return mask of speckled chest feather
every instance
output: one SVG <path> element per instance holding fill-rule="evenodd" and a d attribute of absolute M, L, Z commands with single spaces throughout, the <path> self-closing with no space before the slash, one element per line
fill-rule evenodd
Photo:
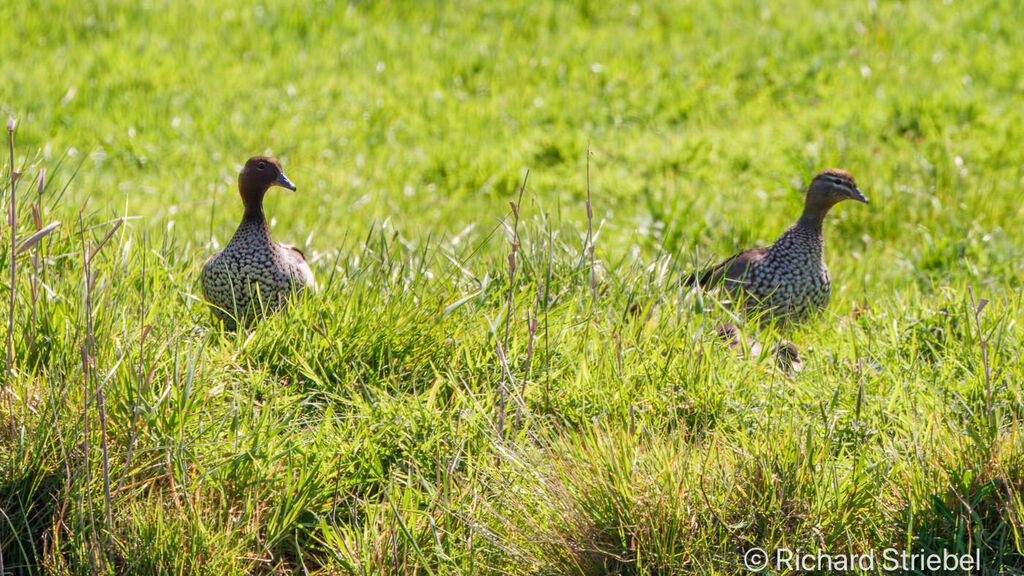
<path fill-rule="evenodd" d="M 272 242 L 265 221 L 247 221 L 242 223 L 226 247 L 208 260 L 202 269 L 201 280 L 203 295 L 213 306 L 214 314 L 230 327 L 235 328 L 234 318 L 245 324 L 251 323 L 254 319 L 277 310 L 285 303 L 287 297 L 294 292 L 299 292 L 312 283 L 312 274 L 298 250 Z"/>
<path fill-rule="evenodd" d="M 821 230 L 797 224 L 790 228 L 768 249 L 763 258 L 752 264 L 741 287 L 748 299 L 747 305 L 767 314 L 771 318 L 800 323 L 828 306 L 831 292 L 831 280 L 824 258 L 823 236 Z"/>

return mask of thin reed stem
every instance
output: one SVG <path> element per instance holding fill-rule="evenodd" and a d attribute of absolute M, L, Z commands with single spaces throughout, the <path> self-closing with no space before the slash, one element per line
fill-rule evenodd
<path fill-rule="evenodd" d="M 983 365 L 985 384 L 986 414 L 986 418 L 990 431 L 995 431 L 995 420 L 993 411 L 991 381 L 991 370 L 988 351 L 988 344 L 981 326 L 980 319 L 982 313 L 989 301 L 986 298 L 976 302 L 973 286 L 969 290 L 972 307 L 972 312 L 980 345 L 980 351 Z"/>
<path fill-rule="evenodd" d="M 9 220 L 11 250 L 10 255 L 10 289 L 9 322 L 7 336 L 7 372 L 13 377 L 14 365 L 14 355 L 13 338 L 16 297 L 16 233 L 17 223 L 16 200 L 16 182 L 18 174 L 15 168 L 14 145 L 14 133 L 16 125 L 16 121 L 13 116 L 9 116 L 6 127 L 9 135 L 10 167 L 10 189 Z"/>
<path fill-rule="evenodd" d="M 38 324 L 37 303 L 39 299 L 39 272 L 41 249 L 37 242 L 34 248 L 32 255 L 31 308 L 32 332 L 30 349 L 34 351 L 38 337 Z M 38 193 L 38 200 L 32 209 L 33 220 L 37 235 L 42 229 L 42 200 L 46 177 L 46 168 L 42 167 L 40 170 L 37 189 Z"/>
<path fill-rule="evenodd" d="M 520 189 L 516 203 L 509 202 L 514 217 L 512 250 L 508 257 L 509 267 L 509 281 L 505 329 L 503 341 L 498 352 L 500 360 L 507 356 L 511 319 L 514 308 L 514 283 L 517 266 L 517 255 L 519 247 L 519 241 L 518 228 L 521 203 L 530 172 L 527 171 Z M 503 436 L 504 430 L 504 422 L 506 411 L 506 397 L 508 386 L 513 385 L 512 378 L 506 378 L 507 369 L 502 374 L 499 386 L 499 436 Z"/>
<path fill-rule="evenodd" d="M 588 224 L 587 248 L 590 258 L 590 281 L 593 301 L 596 303 L 597 299 L 597 283 L 595 261 L 595 245 L 594 247 L 592 200 L 591 195 L 590 162 L 591 154 L 590 145 L 588 141 L 586 166 L 587 190 L 587 198 L 586 205 Z"/>

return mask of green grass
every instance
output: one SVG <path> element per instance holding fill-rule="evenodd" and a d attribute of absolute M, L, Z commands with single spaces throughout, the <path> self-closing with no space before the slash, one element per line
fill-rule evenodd
<path fill-rule="evenodd" d="M 843 553 L 980 550 L 985 574 L 1024 574 L 1024 293 L 1024 87 L 1019 72 L 1024 12 L 1016 2 L 787 2 L 763 8 L 748 2 L 267 3 L 70 2 L 0 3 L 0 111 L 16 117 L 17 242 L 36 232 L 30 205 L 42 203 L 41 223 L 62 222 L 39 246 L 37 273 L 30 252 L 17 256 L 14 365 L 0 387 L 0 548 L 4 572 L 19 574 L 736 574 L 750 547 Z M 800 212 L 803 188 L 816 170 L 834 166 L 850 170 L 873 203 L 838 205 L 826 224 L 827 257 L 835 283 L 828 314 L 795 334 L 805 369 L 788 376 L 769 357 L 738 359 L 713 333 L 726 314 L 711 298 L 684 291 L 678 280 L 698 263 L 772 241 Z M 228 239 L 241 215 L 234 179 L 247 156 L 278 155 L 299 192 L 269 194 L 274 236 L 305 248 L 323 289 L 248 332 L 224 333 L 211 320 L 196 283 L 201 262 Z M 6 226 L 0 249 L 3 336 L 8 318 L 10 239 Z M 597 265 L 586 252 L 588 147 Z M 513 228 L 520 242 L 508 316 Z M 509 209 L 529 171 L 517 225 Z M 0 175 L 7 183 L 12 169 L 4 145 Z M 507 369 L 498 358 L 508 322 Z"/>

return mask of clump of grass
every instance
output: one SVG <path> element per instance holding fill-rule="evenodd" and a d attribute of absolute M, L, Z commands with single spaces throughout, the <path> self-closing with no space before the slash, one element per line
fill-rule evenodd
<path fill-rule="evenodd" d="M 829 7 L 798 0 L 770 9 L 713 2 L 681 9 L 668 3 L 342 4 L 331 18 L 311 18 L 309 7 L 267 5 L 248 11 L 214 0 L 200 9 L 148 10 L 143 4 L 77 5 L 58 22 L 17 2 L 0 3 L 0 20 L 17 21 L 22 34 L 0 37 L 0 74 L 16 87 L 19 149 L 40 152 L 11 157 L 4 176 L 39 173 L 39 194 L 17 194 L 11 241 L 0 242 L 0 264 L 22 268 L 8 288 L 10 363 L 0 390 L 0 572 L 86 575 L 108 573 L 735 574 L 746 548 L 982 550 L 987 573 L 1023 571 L 1021 546 L 1022 293 L 1019 108 L 1006 54 L 1020 52 L 1014 7 L 908 3 Z M 681 290 L 678 279 L 700 255 L 766 243 L 790 221 L 809 173 L 834 164 L 856 172 L 878 208 L 834 213 L 826 234 L 835 295 L 827 317 L 794 335 L 806 367 L 797 375 L 783 374 L 766 359 L 738 359 L 712 333 L 727 313 Z M 246 332 L 227 334 L 212 324 L 195 282 L 214 230 L 231 229 L 234 161 L 267 149 L 290 159 L 303 195 L 272 197 L 276 237 L 292 242 L 315 235 L 308 252 L 325 289 Z M 252 67 L 283 70 L 299 61 L 307 73 L 254 86 Z M 513 250 L 493 218 L 515 194 Z M 722 14 L 737 33 L 722 37 Z M 66 54 L 88 55 L 72 67 Z"/>

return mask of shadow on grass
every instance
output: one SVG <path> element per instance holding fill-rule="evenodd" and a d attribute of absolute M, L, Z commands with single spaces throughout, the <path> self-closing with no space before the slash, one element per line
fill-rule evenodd
<path fill-rule="evenodd" d="M 48 533 L 54 525 L 54 517 L 58 512 L 64 480 L 61 476 L 53 472 L 30 468 L 23 468 L 4 478 L 0 487 L 0 547 L 3 551 L 4 568 L 12 573 L 29 573 L 32 568 L 38 565 L 48 544 Z"/>
<path fill-rule="evenodd" d="M 984 574 L 1024 574 L 1024 512 L 1021 508 L 1021 490 L 1024 486 L 1024 467 L 1020 461 L 996 474 L 990 471 L 975 473 L 969 470 L 958 470 L 952 467 L 948 470 L 950 486 L 944 493 L 931 494 L 929 505 L 923 510 L 914 513 L 908 525 L 916 527 L 913 537 L 914 551 L 940 555 L 944 553 L 962 555 L 979 553 Z"/>

